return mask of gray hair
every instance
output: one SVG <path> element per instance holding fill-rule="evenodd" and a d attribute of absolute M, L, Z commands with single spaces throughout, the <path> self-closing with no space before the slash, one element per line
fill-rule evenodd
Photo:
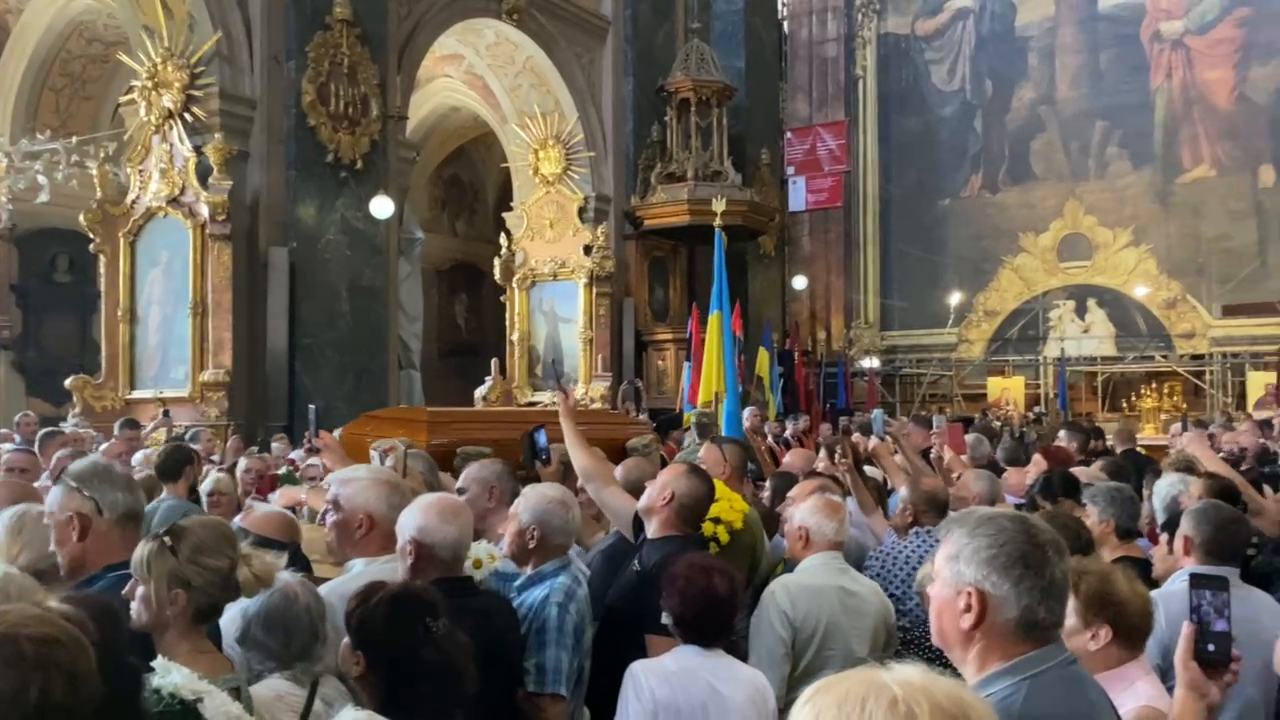
<path fill-rule="evenodd" d="M 1027 463 L 1027 459 L 1023 445 L 1019 442 L 1010 438 L 1006 438 L 998 444 L 995 453 L 997 461 L 1003 466 L 1008 467 L 1024 467 Z"/>
<path fill-rule="evenodd" d="M 470 510 L 462 499 L 451 493 L 433 492 L 418 496 L 401 514 L 395 526 L 398 544 L 410 540 L 415 541 L 423 546 L 442 562 L 454 566 L 462 566 L 465 562 L 472 543 L 474 528 L 474 519 Z"/>
<path fill-rule="evenodd" d="M 327 476 L 331 489 L 343 490 L 353 488 L 354 492 L 344 493 L 344 503 L 368 512 L 382 525 L 389 529 L 394 528 L 400 515 L 419 493 L 412 485 L 388 468 L 369 464 L 360 464 L 341 469 Z"/>
<path fill-rule="evenodd" d="M 1162 525 L 1168 517 L 1181 509 L 1181 496 L 1190 491 L 1193 479 L 1190 475 L 1176 472 L 1165 472 L 1155 483 L 1151 492 L 1151 502 L 1157 525 Z"/>
<path fill-rule="evenodd" d="M 843 546 L 849 535 L 849 512 L 842 499 L 829 493 L 817 492 L 805 498 L 788 510 L 786 524 L 791 527 L 803 527 L 808 530 L 811 539 L 815 544 Z"/>
<path fill-rule="evenodd" d="M 999 478 L 993 473 L 985 469 L 977 468 L 971 471 L 970 484 L 978 506 L 993 507 L 999 505 L 1004 499 L 1003 487 Z"/>
<path fill-rule="evenodd" d="M 204 433 L 211 432 L 208 428 L 196 426 L 187 430 L 183 438 L 186 443 L 191 444 L 199 443 Z"/>
<path fill-rule="evenodd" d="M 1086 486 L 1083 493 L 1083 502 L 1087 507 L 1092 507 L 1098 522 L 1113 522 L 1116 539 L 1126 543 L 1141 538 L 1141 500 L 1129 485 L 1121 483 L 1108 481 Z"/>
<path fill-rule="evenodd" d="M 145 504 L 145 499 L 141 489 L 132 476 L 111 463 L 95 456 L 76 461 L 65 469 L 54 489 L 75 497 L 85 513 L 100 510 L 103 519 L 109 524 L 121 529 L 139 532 L 142 526 Z"/>
<path fill-rule="evenodd" d="M 938 528 L 940 543 L 935 556 L 935 579 L 953 588 L 971 587 L 984 592 L 991 606 L 990 620 L 1004 626 L 1018 638 L 1037 647 L 1049 644 L 1057 638 L 1063 626 L 1070 588 L 1067 547 L 1061 538 L 1039 518 L 1016 511 L 990 508 L 970 508 L 950 515 Z"/>
<path fill-rule="evenodd" d="M 315 585 L 300 575 L 288 571 L 278 573 L 271 588 L 246 600 L 235 640 L 243 657 L 243 667 L 249 686 L 275 673 L 292 673 L 309 680 L 319 674 L 327 658 L 327 627 L 325 605 Z"/>
<path fill-rule="evenodd" d="M 992 454 L 992 449 L 990 441 L 984 436 L 978 433 L 968 433 L 964 437 L 968 462 L 975 467 L 987 464 L 991 460 Z"/>
<path fill-rule="evenodd" d="M 51 537 L 50 527 L 44 522 L 44 510 L 41 505 L 33 503 L 23 503 L 0 510 L 0 563 L 11 565 L 45 584 L 53 584 L 60 578 L 56 557 L 50 549 Z"/>
<path fill-rule="evenodd" d="M 580 522 L 580 511 L 574 494 L 559 483 L 536 483 L 523 490 L 510 510 L 517 515 L 521 529 L 536 526 L 550 545 L 570 548 L 574 543 Z"/>
<path fill-rule="evenodd" d="M 410 449 L 405 452 L 405 459 L 408 467 L 418 472 L 423 478 L 427 492 L 433 492 L 443 490 L 444 486 L 438 465 L 431 455 L 425 451 L 414 449 Z"/>

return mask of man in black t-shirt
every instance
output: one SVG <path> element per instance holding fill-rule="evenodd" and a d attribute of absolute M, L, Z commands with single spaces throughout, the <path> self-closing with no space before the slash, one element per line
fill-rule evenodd
<path fill-rule="evenodd" d="M 635 556 L 619 575 L 607 595 L 592 644 L 592 662 L 586 703 L 593 720 L 607 720 L 614 717 L 621 683 L 627 667 L 636 660 L 663 654 L 678 644 L 662 620 L 660 577 L 673 560 L 686 553 L 704 551 L 707 547 L 700 528 L 714 500 L 715 486 L 711 476 L 699 466 L 676 461 L 658 473 L 638 500 L 627 493 L 614 478 L 614 465 L 594 451 L 577 425 L 575 400 L 559 393 L 559 412 L 564 441 L 584 489 L 617 530 L 622 531 L 635 545 Z"/>

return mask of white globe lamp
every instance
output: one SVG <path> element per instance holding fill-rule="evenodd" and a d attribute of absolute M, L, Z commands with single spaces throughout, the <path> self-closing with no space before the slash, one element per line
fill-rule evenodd
<path fill-rule="evenodd" d="M 796 274 L 791 279 L 791 285 L 794 290 L 799 291 L 805 290 L 809 285 L 809 280 L 807 276 L 803 274 Z"/>
<path fill-rule="evenodd" d="M 390 219 L 396 213 L 396 202 L 384 191 L 378 191 L 380 192 L 371 198 L 368 205 L 368 209 L 371 215 L 376 219 L 380 221 L 384 221 Z"/>

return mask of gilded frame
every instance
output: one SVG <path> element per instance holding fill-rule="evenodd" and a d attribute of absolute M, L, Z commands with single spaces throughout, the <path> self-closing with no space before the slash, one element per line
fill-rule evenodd
<path fill-rule="evenodd" d="M 205 369 L 204 356 L 204 303 L 202 297 L 206 273 L 204 256 L 207 237 L 205 221 L 167 203 L 166 205 L 152 207 L 133 217 L 120 233 L 119 259 L 120 265 L 119 281 L 120 307 L 118 314 L 119 330 L 118 356 L 120 393 L 127 399 L 199 401 L 200 397 L 200 377 Z M 133 366 L 135 337 L 134 330 L 138 309 L 132 306 L 137 281 L 134 264 L 135 244 L 143 228 L 151 221 L 163 217 L 176 217 L 187 227 L 190 249 L 188 322 L 190 326 L 190 366 L 188 386 L 182 390 L 173 389 L 161 391 L 135 391 L 134 384 Z"/>
<path fill-rule="evenodd" d="M 555 390 L 534 390 L 530 371 L 528 348 L 533 340 L 530 297 L 533 287 L 540 283 L 570 280 L 576 282 L 578 303 L 577 319 L 578 361 L 578 382 L 575 393 L 590 385 L 593 372 L 594 334 L 592 323 L 594 316 L 593 274 L 586 258 L 548 257 L 531 263 L 516 273 L 512 283 L 514 290 L 509 296 L 514 323 L 514 331 L 510 337 L 508 374 L 512 382 L 514 401 L 519 405 L 550 405 L 555 403 Z"/>

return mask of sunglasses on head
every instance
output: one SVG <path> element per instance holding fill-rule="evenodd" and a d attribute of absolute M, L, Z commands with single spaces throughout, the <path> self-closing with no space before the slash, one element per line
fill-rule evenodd
<path fill-rule="evenodd" d="M 62 483 L 74 490 L 92 502 L 96 512 L 100 516 L 105 516 L 100 502 L 91 493 L 86 490 L 78 483 L 70 477 L 65 474 L 65 466 L 58 470 L 57 474 L 51 474 L 50 480 L 51 484 L 55 486 Z"/>

